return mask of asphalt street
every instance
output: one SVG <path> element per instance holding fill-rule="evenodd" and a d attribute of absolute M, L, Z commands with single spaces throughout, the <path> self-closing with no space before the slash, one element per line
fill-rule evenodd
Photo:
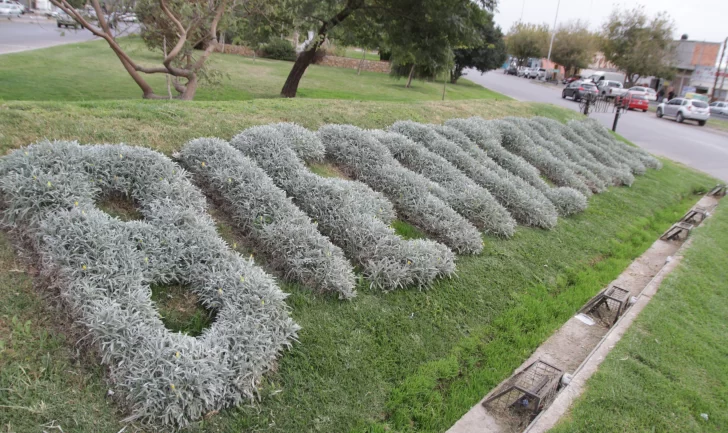
<path fill-rule="evenodd" d="M 634 143 L 657 155 L 666 157 L 710 174 L 728 182 L 728 134 L 701 127 L 690 121 L 680 124 L 669 118 L 658 119 L 654 113 L 630 111 L 623 114 L 618 123 L 617 132 Z M 531 80 L 503 74 L 502 70 L 491 71 L 483 75 L 476 71 L 468 70 L 465 78 L 492 90 L 522 101 L 549 103 L 579 111 L 579 104 L 569 99 L 561 99 L 561 87 L 536 83 Z M 595 113 L 589 114 L 611 129 L 615 114 L 610 113 Z"/>

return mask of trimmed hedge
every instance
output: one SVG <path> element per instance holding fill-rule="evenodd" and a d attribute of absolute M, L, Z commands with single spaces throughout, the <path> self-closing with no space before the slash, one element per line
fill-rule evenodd
<path fill-rule="evenodd" d="M 227 247 L 207 213 L 204 196 L 188 181 L 186 172 L 163 155 L 148 149 L 123 145 L 80 146 L 74 142 L 43 142 L 13 152 L 0 161 L 0 188 L 8 206 L 3 222 L 31 237 L 40 256 L 41 275 L 50 279 L 52 287 L 60 287 L 61 296 L 77 320 L 87 328 L 109 372 L 111 384 L 131 411 L 130 420 L 182 427 L 206 414 L 253 398 L 259 378 L 272 368 L 281 351 L 293 341 L 299 328 L 289 317 L 284 294 L 268 274 Z M 151 298 L 150 283 L 187 284 L 207 309 L 216 313 L 215 322 L 197 338 L 166 329 Z M 94 201 L 107 194 L 124 194 L 137 203 L 145 220 L 124 222 L 97 209 Z"/>
<path fill-rule="evenodd" d="M 638 175 L 642 175 L 646 172 L 646 168 L 639 158 L 626 151 L 615 146 L 607 139 L 592 130 L 592 128 L 582 121 L 578 121 L 572 120 L 566 125 L 577 133 L 581 135 L 584 139 L 608 153 L 619 162 L 628 166 L 633 174 Z"/>
<path fill-rule="evenodd" d="M 430 125 L 429 128 L 437 134 L 427 136 L 427 140 L 421 143 L 437 154 L 449 161 L 477 183 L 487 189 L 502 205 L 508 209 L 518 222 L 527 225 L 548 229 L 553 228 L 557 221 L 557 211 L 553 204 L 544 195 L 522 179 L 512 174 L 501 167 L 463 133 L 454 128 L 447 126 Z"/>
<path fill-rule="evenodd" d="M 400 134 L 381 131 L 370 131 L 377 140 L 388 148 L 397 161 L 407 168 L 428 178 L 437 183 L 447 191 L 445 201 L 458 212 L 484 231 L 499 236 L 508 237 L 512 236 L 515 230 L 516 222 L 504 207 L 499 204 L 487 190 L 478 185 L 446 160 Z"/>
<path fill-rule="evenodd" d="M 454 255 L 447 247 L 429 240 L 406 241 L 396 235 L 381 216 L 393 212 L 388 201 L 361 183 L 334 178 L 323 178 L 309 171 L 294 150 L 292 140 L 279 132 L 274 126 L 256 126 L 242 132 L 232 139 L 231 145 L 254 160 L 272 178 L 276 185 L 288 193 L 302 210 L 317 221 L 319 230 L 342 248 L 350 259 L 361 266 L 365 277 L 371 281 L 372 286 L 385 290 L 391 290 L 408 286 L 426 286 L 439 276 L 450 276 L 455 270 Z M 387 201 L 389 212 L 385 207 L 375 208 L 371 206 Z"/>
<path fill-rule="evenodd" d="M 478 230 L 439 198 L 430 192 L 430 180 L 405 168 L 394 158 L 389 150 L 368 132 L 349 125 L 324 125 L 319 129 L 318 134 L 325 146 L 329 158 L 345 169 L 348 173 L 386 195 L 390 198 L 404 218 L 432 235 L 458 252 L 471 254 L 480 252 L 483 247 L 483 241 Z"/>
<path fill-rule="evenodd" d="M 658 169 L 662 169 L 662 163 L 656 158 L 643 149 L 635 146 L 631 146 L 615 138 L 606 127 L 594 119 L 588 118 L 583 120 L 583 121 L 591 130 L 616 147 L 622 149 L 635 156 L 637 156 L 644 165 L 649 168 Z"/>
<path fill-rule="evenodd" d="M 233 148 L 225 141 L 214 138 L 200 138 L 187 143 L 180 152 L 179 158 L 211 195 L 218 199 L 239 228 L 254 242 L 256 249 L 264 254 L 268 263 L 283 274 L 285 278 L 322 291 L 333 291 L 338 293 L 340 298 L 347 299 L 354 297 L 355 276 L 352 267 L 339 247 L 334 246 L 325 236 L 321 235 L 309 217 L 294 205 L 282 190 L 251 160 Z"/>

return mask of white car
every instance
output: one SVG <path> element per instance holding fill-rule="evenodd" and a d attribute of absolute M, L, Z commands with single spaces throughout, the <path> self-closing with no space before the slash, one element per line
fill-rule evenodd
<path fill-rule="evenodd" d="M 16 18 L 20 17 L 23 12 L 22 8 L 18 5 L 14 3 L 8 2 L 0 2 L 0 17 L 4 17 L 8 19 Z"/>
<path fill-rule="evenodd" d="M 675 117 L 676 121 L 681 123 L 685 120 L 696 120 L 700 126 L 704 126 L 710 116 L 710 112 L 708 104 L 702 101 L 692 99 L 680 98 L 675 98 L 667 102 L 663 102 L 657 106 L 656 117 L 661 118 L 664 116 Z"/>
<path fill-rule="evenodd" d="M 723 102 L 717 101 L 710 104 L 710 113 L 713 114 L 719 115 L 728 116 L 728 102 Z"/>
<path fill-rule="evenodd" d="M 629 89 L 629 91 L 643 93 L 645 93 L 648 101 L 656 102 L 657 98 L 657 94 L 655 90 L 649 87 L 639 86 L 634 86 Z"/>

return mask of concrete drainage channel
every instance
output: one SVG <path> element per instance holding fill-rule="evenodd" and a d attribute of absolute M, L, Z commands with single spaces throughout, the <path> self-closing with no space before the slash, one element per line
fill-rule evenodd
<path fill-rule="evenodd" d="M 687 238 L 690 231 L 705 220 L 717 205 L 720 198 L 726 195 L 726 185 L 719 185 L 702 198 L 683 218 L 669 229 L 643 254 L 638 258 L 615 280 L 589 302 L 536 350 L 515 372 L 512 376 L 497 386 L 449 429 L 447 433 L 516 433 L 541 433 L 551 429 L 567 411 L 573 402 L 583 391 L 584 385 L 656 292 L 664 277 L 675 268 L 681 259 L 681 249 L 688 244 Z"/>

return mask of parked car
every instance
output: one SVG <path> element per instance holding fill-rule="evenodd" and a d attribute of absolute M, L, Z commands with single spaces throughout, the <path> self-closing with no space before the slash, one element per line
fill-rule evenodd
<path fill-rule="evenodd" d="M 704 126 L 710 115 L 709 107 L 707 103 L 702 101 L 683 98 L 675 98 L 667 102 L 663 102 L 657 106 L 656 117 L 661 118 L 664 116 L 675 117 L 676 121 L 681 123 L 685 120 L 696 120 L 700 126 Z"/>
<path fill-rule="evenodd" d="M 710 104 L 709 109 L 711 114 L 721 115 L 728 116 L 728 102 L 714 102 Z"/>
<path fill-rule="evenodd" d="M 546 70 L 542 68 L 531 68 L 528 73 L 526 77 L 532 79 L 541 79 L 545 77 Z"/>
<path fill-rule="evenodd" d="M 623 88 L 622 83 L 617 81 L 609 80 L 601 80 L 597 85 L 598 90 L 600 95 L 609 98 L 620 96 L 624 96 L 628 90 Z"/>
<path fill-rule="evenodd" d="M 126 13 L 120 14 L 118 17 L 118 21 L 130 23 L 134 23 L 138 22 L 138 18 L 134 12 L 128 12 Z"/>
<path fill-rule="evenodd" d="M 528 71 L 530 69 L 522 66 L 520 66 L 519 68 L 518 66 L 517 76 L 520 77 L 524 77 Z"/>
<path fill-rule="evenodd" d="M 629 91 L 633 92 L 644 93 L 647 95 L 647 100 L 650 101 L 656 101 L 657 99 L 657 94 L 655 90 L 651 88 L 642 86 L 634 86 L 629 89 Z"/>
<path fill-rule="evenodd" d="M 67 27 L 72 27 L 76 29 L 80 28 L 81 26 L 74 18 L 62 11 L 57 14 L 56 19 L 57 27 L 59 28 L 64 27 L 69 28 Z"/>
<path fill-rule="evenodd" d="M 580 80 L 582 77 L 579 75 L 573 75 L 565 79 L 561 82 L 566 85 L 578 80 Z"/>
<path fill-rule="evenodd" d="M 537 73 L 535 78 L 541 80 L 545 80 L 547 72 L 546 69 L 542 68 L 538 68 L 537 71 Z"/>
<path fill-rule="evenodd" d="M 512 65 L 510 66 L 504 70 L 504 73 L 508 75 L 517 75 L 518 69 L 516 68 L 517 67 Z"/>
<path fill-rule="evenodd" d="M 17 5 L 20 9 L 20 13 L 23 14 L 27 13 L 26 9 L 25 5 L 24 5 L 18 1 L 14 0 L 7 0 L 3 2 L 5 3 L 9 3 Z"/>
<path fill-rule="evenodd" d="M 617 100 L 624 108 L 628 109 L 641 110 L 645 112 L 649 109 L 648 95 L 644 92 L 628 92 L 627 95 Z"/>
<path fill-rule="evenodd" d="M 562 98 L 571 97 L 575 101 L 579 101 L 588 95 L 592 95 L 594 96 L 598 95 L 598 88 L 594 83 L 585 81 L 574 81 L 565 87 L 562 91 Z"/>
<path fill-rule="evenodd" d="M 0 16 L 8 19 L 9 20 L 13 18 L 18 18 L 22 13 L 22 9 L 17 4 L 9 2 L 0 2 Z"/>

